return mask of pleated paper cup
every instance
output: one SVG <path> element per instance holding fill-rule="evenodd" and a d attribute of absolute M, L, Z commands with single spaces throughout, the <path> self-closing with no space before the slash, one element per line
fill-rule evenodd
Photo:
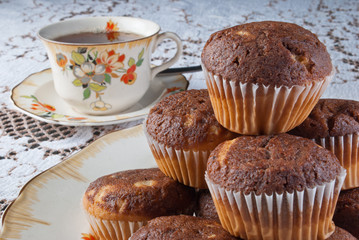
<path fill-rule="evenodd" d="M 163 144 L 159 143 L 155 140 L 148 134 L 146 129 L 146 125 L 144 123 L 144 131 L 147 138 L 148 143 L 156 162 L 160 170 L 167 176 L 185 185 L 195 188 L 206 189 L 208 188 L 204 177 L 210 152 L 209 150 L 190 150 L 176 149 L 172 147 L 168 147 Z"/>
<path fill-rule="evenodd" d="M 214 183 L 206 176 L 206 180 L 219 216 L 222 226 L 233 235 L 242 239 L 255 240 L 261 239 L 266 240 L 285 240 L 289 239 L 304 240 L 320 240 L 328 238 L 335 231 L 335 226 L 332 220 L 336 204 L 346 173 L 344 168 L 335 180 L 313 188 L 306 188 L 302 191 L 298 191 L 278 193 L 257 195 L 253 192 L 247 195 L 240 191 L 239 192 L 228 190 Z"/>
<path fill-rule="evenodd" d="M 358 163 L 359 155 L 359 133 L 352 133 L 354 134 L 349 134 L 342 136 L 327 137 L 325 138 L 311 139 L 318 144 L 334 153 L 340 162 L 341 166 L 345 168 L 347 172 L 347 176 L 346 177 L 342 188 L 343 190 L 348 189 L 359 187 L 359 161 Z"/>
<path fill-rule="evenodd" d="M 86 213 L 85 214 L 93 232 L 99 240 L 128 240 L 134 232 L 135 232 L 142 226 L 146 225 L 147 221 L 124 221 L 106 220 L 98 218 L 90 214 Z"/>
<path fill-rule="evenodd" d="M 206 69 L 202 63 L 202 68 L 205 76 L 206 82 L 214 112 L 217 119 L 220 124 L 231 131 L 246 135 L 264 135 L 282 133 L 290 130 L 297 126 L 305 120 L 327 87 L 334 75 L 334 71 L 326 78 L 303 86 L 295 85 L 291 87 L 283 86 L 279 87 L 261 84 L 245 83 L 237 83 L 223 78 L 214 74 Z"/>

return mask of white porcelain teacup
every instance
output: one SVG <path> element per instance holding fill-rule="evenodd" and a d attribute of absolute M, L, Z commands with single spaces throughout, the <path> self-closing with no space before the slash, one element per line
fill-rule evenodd
<path fill-rule="evenodd" d="M 124 110 L 138 102 L 148 89 L 151 81 L 157 73 L 164 70 L 174 64 L 179 58 L 182 53 L 182 42 L 176 34 L 169 32 L 160 33 L 160 26 L 152 21 L 138 18 L 126 17 L 89 17 L 64 21 L 49 25 L 41 29 L 38 34 L 46 48 L 51 66 L 55 89 L 58 95 L 77 111 L 84 114 L 101 115 L 113 114 Z M 177 51 L 173 58 L 159 66 L 150 66 L 151 54 L 163 39 L 173 39 L 177 46 Z M 89 43 L 90 39 L 80 43 L 66 42 L 58 38 L 62 36 L 67 36 L 84 32 L 101 33 L 105 34 L 106 42 Z M 140 35 L 131 40 L 118 40 L 122 33 L 132 33 Z"/>

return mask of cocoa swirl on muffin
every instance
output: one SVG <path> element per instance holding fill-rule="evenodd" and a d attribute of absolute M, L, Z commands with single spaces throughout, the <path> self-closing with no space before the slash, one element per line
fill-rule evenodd
<path fill-rule="evenodd" d="M 207 70 L 230 81 L 245 83 L 248 82 L 279 86 L 304 85 L 313 81 L 322 80 L 331 74 L 333 70 L 331 60 L 326 48 L 312 32 L 292 23 L 268 21 L 254 22 L 236 26 L 213 33 L 204 47 L 201 58 L 203 63 Z"/>
<path fill-rule="evenodd" d="M 320 99 L 306 120 L 300 125 L 291 131 L 290 130 L 290 134 L 292 134 L 308 138 L 323 138 L 331 136 L 343 136 L 347 134 L 358 133 L 359 131 L 359 102 L 357 101 L 340 99 Z"/>
<path fill-rule="evenodd" d="M 202 89 L 200 90 L 191 90 L 185 91 L 175 94 L 163 99 L 152 108 L 149 113 L 146 124 L 146 128 L 149 135 L 158 142 L 164 144 L 168 147 L 173 147 L 176 149 L 187 149 L 191 148 L 199 150 L 205 149 L 206 150 L 212 150 L 220 143 L 228 139 L 234 138 L 236 135 L 223 127 L 219 124 L 215 117 L 207 89 Z"/>
<path fill-rule="evenodd" d="M 280 135 L 257 136 L 242 136 L 235 139 L 227 141 L 221 144 L 212 152 L 208 161 L 207 170 L 208 176 L 210 180 L 226 189 L 237 191 L 243 191 L 246 195 L 253 191 L 257 194 L 265 193 L 270 194 L 274 192 L 281 192 L 285 191 L 292 192 L 296 190 L 300 191 L 307 187 L 311 188 L 332 181 L 340 174 L 341 168 L 337 159 L 331 152 L 319 146 L 313 142 L 311 140 L 286 134 L 278 134 Z"/>
<path fill-rule="evenodd" d="M 129 170 L 115 173 L 101 177 L 90 184 L 83 198 L 84 209 L 90 214 L 102 219 L 113 220 L 138 221 L 146 221 L 155 217 L 166 215 L 185 214 L 193 214 L 195 201 L 195 190 L 181 184 L 166 176 L 157 168 L 151 169 L 143 169 Z"/>

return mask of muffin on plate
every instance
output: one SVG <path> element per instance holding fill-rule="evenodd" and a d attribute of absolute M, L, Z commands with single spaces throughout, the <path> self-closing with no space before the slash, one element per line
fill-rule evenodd
<path fill-rule="evenodd" d="M 195 200 L 195 193 L 194 189 L 185 186 L 164 175 L 160 170 L 156 168 L 146 169 L 129 170 L 115 173 L 101 177 L 90 184 L 83 197 L 83 207 L 91 227 L 96 236 L 100 239 L 108 239 L 117 240 L 128 239 L 132 234 L 149 220 L 159 216 L 182 214 L 193 215 Z"/>
<path fill-rule="evenodd" d="M 220 220 L 217 213 L 212 197 L 209 191 L 210 190 L 204 189 L 206 190 L 201 190 L 198 192 L 198 196 L 197 205 L 195 209 L 195 213 L 197 217 L 200 217 L 213 220 L 219 222 L 220 224 Z"/>
<path fill-rule="evenodd" d="M 174 179 L 186 185 L 197 188 L 207 188 L 204 178 L 204 175 L 209 154 L 218 144 L 226 140 L 234 138 L 236 134 L 229 131 L 221 126 L 215 118 L 207 90 L 203 89 L 201 90 L 189 90 L 178 93 L 165 98 L 152 107 L 145 122 L 144 130 L 150 147 L 158 166 L 162 172 Z"/>
<path fill-rule="evenodd" d="M 335 212 L 333 219 L 336 225 L 348 231 L 357 238 L 359 238 L 359 188 L 354 188 L 356 189 L 351 189 L 342 191 L 339 196 Z"/>
<path fill-rule="evenodd" d="M 341 228 L 336 226 L 335 229 L 334 233 L 326 240 L 356 240 L 358 239 L 351 234 L 345 230 Z"/>
<path fill-rule="evenodd" d="M 222 226 L 233 235 L 246 239 L 302 239 L 308 240 L 327 239 L 334 231 L 334 224 L 332 218 L 340 189 L 345 177 L 345 170 L 340 165 L 334 154 L 316 144 L 311 140 L 287 134 L 264 136 L 243 136 L 221 143 L 210 155 L 207 167 L 206 180 L 218 213 Z"/>
<path fill-rule="evenodd" d="M 178 215 L 176 216 L 171 216 L 159 217 L 152 220 L 148 222 L 147 226 L 142 227 L 136 232 L 132 236 L 129 240 L 165 240 L 169 239 L 173 240 L 196 239 L 231 240 L 235 240 L 236 238 L 232 236 L 226 231 L 222 227 L 220 224 L 214 221 L 197 217 L 191 216 Z"/>
<path fill-rule="evenodd" d="M 306 120 L 300 125 L 289 133 L 311 139 L 322 146 L 333 152 L 337 157 L 342 165 L 347 171 L 347 175 L 343 185 L 343 189 L 347 189 L 359 187 L 359 102 L 351 100 L 335 99 L 320 99 Z"/>
<path fill-rule="evenodd" d="M 282 22 L 266 21 L 262 22 L 254 22 L 236 26 L 213 33 L 203 48 L 201 59 L 208 89 L 217 120 L 226 128 L 234 132 L 246 135 L 272 134 L 286 132 L 303 122 L 319 99 L 334 75 L 334 69 L 325 46 L 320 42 L 315 34 L 295 24 Z"/>

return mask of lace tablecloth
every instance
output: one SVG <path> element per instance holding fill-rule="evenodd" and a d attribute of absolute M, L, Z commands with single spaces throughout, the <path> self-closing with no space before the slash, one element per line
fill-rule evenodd
<path fill-rule="evenodd" d="M 269 1 L 255 0 L 251 1 L 241 0 L 204 0 L 196 1 L 162 0 L 151 1 L 141 0 L 133 1 L 75 0 L 71 1 L 59 0 L 0 0 L 0 57 L 1 61 L 0 108 L 0 215 L 8 204 L 16 198 L 21 188 L 28 180 L 71 155 L 79 151 L 93 141 L 110 132 L 140 124 L 142 120 L 109 126 L 91 127 L 73 127 L 50 124 L 38 121 L 15 110 L 9 99 L 12 88 L 29 75 L 49 67 L 49 63 L 45 50 L 35 33 L 46 24 L 68 19 L 89 16 L 133 16 L 152 20 L 160 24 L 163 31 L 174 31 L 183 39 L 184 52 L 180 61 L 173 67 L 199 65 L 201 51 L 210 34 L 218 30 L 235 25 L 252 21 L 275 20 L 294 22 L 314 32 L 327 47 L 337 71 L 335 78 L 325 93 L 325 97 L 335 97 L 359 100 L 358 90 L 359 85 L 359 4 L 357 0 L 328 1 L 316 0 L 273 0 Z M 174 54 L 174 44 L 169 41 L 162 44 L 153 58 L 153 64 L 160 63 Z M 190 83 L 189 88 L 205 88 L 202 73 L 185 74 Z"/>

